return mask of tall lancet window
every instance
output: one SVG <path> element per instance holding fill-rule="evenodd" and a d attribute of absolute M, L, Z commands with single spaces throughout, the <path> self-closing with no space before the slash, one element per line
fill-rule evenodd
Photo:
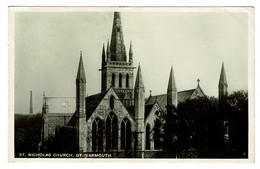
<path fill-rule="evenodd" d="M 109 150 L 117 150 L 118 148 L 118 121 L 116 116 L 115 113 L 111 112 L 108 116 L 106 122 L 106 149 Z"/>
<path fill-rule="evenodd" d="M 121 149 L 124 150 L 131 150 L 131 126 L 130 122 L 126 117 L 121 123 Z"/>
<path fill-rule="evenodd" d="M 154 147 L 155 149 L 159 149 L 161 148 L 161 144 L 160 140 L 161 136 L 161 124 L 159 120 L 157 119 L 156 118 L 154 125 Z"/>
<path fill-rule="evenodd" d="M 110 108 L 113 109 L 114 109 L 114 98 L 113 94 L 110 98 Z"/>
<path fill-rule="evenodd" d="M 120 72 L 119 77 L 119 86 L 121 89 L 122 85 L 122 74 Z"/>
<path fill-rule="evenodd" d="M 145 141 L 146 145 L 145 148 L 146 150 L 150 150 L 151 149 L 150 142 L 150 134 L 151 128 L 149 122 L 146 126 L 146 137 Z"/>
<path fill-rule="evenodd" d="M 115 74 L 113 72 L 112 77 L 111 86 L 114 87 L 115 87 Z"/>
<path fill-rule="evenodd" d="M 104 124 L 102 120 L 98 118 L 96 118 L 93 123 L 92 126 L 92 150 L 95 151 L 103 151 L 103 138 L 104 134 L 103 132 Z"/>
<path fill-rule="evenodd" d="M 129 76 L 130 75 L 126 74 L 126 88 L 129 88 Z"/>

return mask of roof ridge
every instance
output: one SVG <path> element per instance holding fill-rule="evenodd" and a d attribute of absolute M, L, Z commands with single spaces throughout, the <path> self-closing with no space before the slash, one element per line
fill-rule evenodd
<path fill-rule="evenodd" d="M 85 97 L 87 98 L 95 96 L 102 94 L 104 94 L 108 91 L 105 91 L 98 93 Z"/>
<path fill-rule="evenodd" d="M 196 88 L 192 88 L 194 89 L 182 90 L 184 91 L 178 91 L 178 93 L 181 92 L 189 91 L 196 90 Z"/>
<path fill-rule="evenodd" d="M 183 92 L 195 90 L 197 89 L 195 88 L 186 90 L 178 91 L 178 93 L 181 92 Z M 153 97 L 160 96 L 167 95 L 167 93 L 163 94 L 161 94 L 150 96 Z M 146 98 L 149 99 L 149 98 L 150 97 Z"/>

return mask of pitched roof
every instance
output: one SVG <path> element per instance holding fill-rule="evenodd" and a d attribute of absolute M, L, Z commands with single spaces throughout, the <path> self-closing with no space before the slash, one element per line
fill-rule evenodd
<path fill-rule="evenodd" d="M 86 116 L 87 120 L 92 114 L 98 105 L 105 95 L 107 91 L 106 92 L 102 92 L 94 95 L 89 96 L 85 98 L 86 104 Z M 70 120 L 67 125 L 70 126 L 74 126 L 76 121 L 76 110 L 75 112 Z"/>
<path fill-rule="evenodd" d="M 152 107 L 154 106 L 152 105 L 145 105 L 145 119 L 146 119 L 151 111 Z"/>
<path fill-rule="evenodd" d="M 151 110 L 153 106 L 153 104 L 149 104 L 151 105 L 145 105 L 145 119 L 146 119 L 151 111 Z M 125 108 L 127 109 L 129 113 L 133 120 L 134 118 L 134 106 L 130 106 Z"/>
<path fill-rule="evenodd" d="M 167 94 L 161 94 L 163 95 L 150 96 L 146 102 L 146 105 L 153 105 L 156 100 L 163 110 L 164 111 L 166 111 L 167 99 Z M 178 102 L 183 102 L 187 100 L 191 97 L 193 93 L 196 89 L 190 89 L 192 90 L 187 90 L 178 92 Z"/>
<path fill-rule="evenodd" d="M 86 115 L 88 119 L 92 114 L 103 98 L 107 92 L 106 90 L 105 92 L 103 92 L 93 95 L 86 97 Z"/>

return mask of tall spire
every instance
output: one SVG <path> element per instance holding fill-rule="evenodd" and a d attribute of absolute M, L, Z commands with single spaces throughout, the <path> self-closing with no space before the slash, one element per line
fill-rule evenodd
<path fill-rule="evenodd" d="M 86 82 L 85 73 L 84 66 L 82 58 L 82 51 L 80 51 L 80 59 L 78 69 L 76 81 L 78 83 L 85 83 Z"/>
<path fill-rule="evenodd" d="M 132 45 L 132 41 L 130 41 L 129 55 L 129 62 L 132 63 L 133 63 L 133 54 Z"/>
<path fill-rule="evenodd" d="M 174 73 L 173 68 L 173 66 L 171 66 L 171 69 L 168 83 L 167 94 L 167 105 L 173 105 L 177 107 L 177 100 L 178 102 L 177 93 L 177 87 L 175 81 Z"/>
<path fill-rule="evenodd" d="M 219 89 L 219 99 L 220 99 L 227 96 L 228 94 L 228 87 L 226 75 L 224 66 L 224 62 L 222 62 L 221 74 L 220 75 L 218 87 Z"/>
<path fill-rule="evenodd" d="M 140 64 L 139 64 L 136 78 L 135 86 L 135 90 L 138 89 L 144 89 L 143 78 L 142 77 Z"/>
<path fill-rule="evenodd" d="M 105 64 L 106 60 L 105 47 L 103 43 L 102 56 L 102 69 Z"/>
<path fill-rule="evenodd" d="M 123 37 L 123 33 L 121 19 L 120 12 L 114 12 L 114 17 L 112 29 L 111 41 L 111 45 L 110 49 L 111 53 L 111 61 L 126 61 L 126 55 L 124 41 Z"/>

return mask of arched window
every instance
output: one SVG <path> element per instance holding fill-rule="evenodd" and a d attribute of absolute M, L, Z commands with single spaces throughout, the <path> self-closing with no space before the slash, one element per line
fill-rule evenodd
<path fill-rule="evenodd" d="M 110 108 L 113 109 L 114 109 L 114 98 L 113 94 L 110 98 Z"/>
<path fill-rule="evenodd" d="M 154 125 L 154 147 L 155 149 L 159 149 L 161 148 L 161 144 L 160 139 L 162 137 L 161 130 L 161 124 L 159 120 L 157 119 L 156 118 Z"/>
<path fill-rule="evenodd" d="M 55 136 L 56 138 L 59 137 L 61 128 L 59 125 L 55 128 Z"/>
<path fill-rule="evenodd" d="M 147 124 L 146 127 L 146 137 L 145 141 L 146 139 L 146 144 L 145 148 L 146 150 L 150 150 L 151 148 L 150 144 L 151 146 L 150 141 L 150 130 L 151 128 L 149 124 Z"/>
<path fill-rule="evenodd" d="M 126 117 L 121 123 L 121 149 L 124 150 L 131 150 L 131 126 L 130 122 Z"/>
<path fill-rule="evenodd" d="M 108 116 L 106 122 L 106 149 L 109 150 L 117 150 L 118 148 L 118 121 L 116 116 L 115 113 L 111 112 Z"/>
<path fill-rule="evenodd" d="M 96 118 L 93 123 L 92 126 L 92 150 L 95 151 L 103 151 L 103 135 L 104 135 L 103 131 L 104 125 L 102 120 L 98 118 Z"/>
<path fill-rule="evenodd" d="M 115 74 L 113 72 L 112 77 L 112 82 L 111 83 L 112 87 L 115 87 Z"/>
<path fill-rule="evenodd" d="M 119 77 L 119 86 L 121 89 L 122 85 L 122 74 L 120 72 Z"/>
<path fill-rule="evenodd" d="M 126 88 L 130 87 L 129 86 L 129 76 L 130 75 L 126 74 Z"/>

